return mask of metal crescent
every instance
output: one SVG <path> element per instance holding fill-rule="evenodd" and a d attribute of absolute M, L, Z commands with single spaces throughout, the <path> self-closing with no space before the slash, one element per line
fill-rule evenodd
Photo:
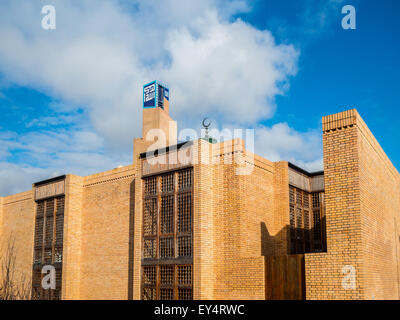
<path fill-rule="evenodd" d="M 203 119 L 202 124 L 205 128 L 207 128 L 211 125 L 211 121 L 210 120 L 208 124 L 206 124 L 206 120 L 208 120 L 207 116 L 206 118 Z"/>

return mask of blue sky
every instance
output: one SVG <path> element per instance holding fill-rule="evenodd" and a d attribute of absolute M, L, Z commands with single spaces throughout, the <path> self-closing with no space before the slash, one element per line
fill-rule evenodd
<path fill-rule="evenodd" d="M 166 0 L 161 7 L 157 1 L 37 1 L 6 1 L 0 4 L 0 196 L 28 190 L 33 182 L 64 173 L 85 175 L 127 164 L 132 161 L 132 138 L 140 136 L 141 86 L 154 79 L 166 82 L 171 89 L 171 112 L 181 128 L 199 128 L 203 116 L 212 117 L 216 127 L 254 128 L 256 135 L 256 152 L 271 160 L 289 160 L 312 171 L 322 167 L 321 116 L 356 107 L 396 167 L 400 166 L 399 135 L 397 128 L 399 82 L 396 77 L 399 73 L 400 3 L 395 0 L 362 0 L 354 1 L 332 0 L 231 1 L 217 0 L 191 1 Z M 46 31 L 41 28 L 41 6 L 52 3 L 57 11 L 57 30 Z M 357 30 L 342 30 L 341 25 L 341 8 L 348 4 L 356 6 Z"/>

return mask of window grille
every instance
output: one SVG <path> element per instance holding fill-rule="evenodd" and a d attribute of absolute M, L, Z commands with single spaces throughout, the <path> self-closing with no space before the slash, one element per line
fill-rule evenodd
<path fill-rule="evenodd" d="M 301 190 L 296 188 L 295 191 L 296 189 L 296 204 L 299 206 L 303 205 L 302 204 L 302 192 Z"/>
<path fill-rule="evenodd" d="M 41 285 L 42 277 L 41 270 L 33 270 L 32 279 L 32 298 L 33 300 L 37 300 L 41 298 L 42 289 Z"/>
<path fill-rule="evenodd" d="M 183 194 L 178 194 L 178 232 L 181 233 L 191 232 L 192 224 L 192 212 L 191 193 L 181 193 Z"/>
<path fill-rule="evenodd" d="M 179 257 L 192 256 L 192 241 L 191 236 L 180 236 L 182 237 L 178 237 L 178 255 Z"/>
<path fill-rule="evenodd" d="M 179 190 L 190 189 L 192 186 L 192 180 L 193 170 L 191 169 L 187 169 L 189 170 L 184 170 L 179 172 L 178 175 L 178 180 Z"/>
<path fill-rule="evenodd" d="M 62 247 L 56 247 L 55 249 L 54 258 L 54 262 L 57 263 L 61 263 L 62 261 L 63 254 L 63 250 Z"/>
<path fill-rule="evenodd" d="M 36 212 L 35 233 L 34 263 L 32 277 L 32 299 L 61 299 L 61 287 L 62 269 L 60 265 L 62 261 L 63 243 L 64 215 L 64 196 L 60 197 L 43 200 L 37 202 Z M 42 289 L 39 279 L 42 277 L 41 270 L 44 265 L 53 265 L 57 262 L 56 271 L 56 290 L 51 289 L 47 290 Z"/>
<path fill-rule="evenodd" d="M 191 300 L 193 299 L 192 294 L 192 289 L 190 288 L 179 288 L 178 291 L 178 299 L 181 300 Z"/>
<path fill-rule="evenodd" d="M 151 198 L 149 199 L 145 199 L 144 202 L 144 216 L 143 220 L 144 228 L 144 236 L 155 236 L 157 233 L 157 199 L 155 198 Z"/>
<path fill-rule="evenodd" d="M 152 288 L 146 287 L 144 288 L 143 289 L 142 299 L 144 300 L 155 300 L 156 298 L 156 288 Z"/>
<path fill-rule="evenodd" d="M 143 246 L 142 257 L 144 265 L 142 267 L 142 299 L 146 300 L 153 299 L 192 299 L 192 267 L 190 263 L 193 252 L 192 243 L 193 195 L 192 191 L 193 175 L 192 168 L 174 172 L 144 179 L 143 212 Z"/>
<path fill-rule="evenodd" d="M 190 286 L 192 283 L 192 266 L 190 265 L 180 265 L 182 266 L 177 266 L 178 268 L 178 285 L 183 285 L 187 286 L 188 285 Z"/>
<path fill-rule="evenodd" d="M 34 253 L 34 263 L 37 264 L 41 263 L 42 261 L 42 248 L 38 248 L 40 249 L 36 249 Z"/>
<path fill-rule="evenodd" d="M 160 227 L 162 235 L 163 234 L 169 234 L 174 232 L 174 197 L 173 195 L 169 195 L 167 196 L 163 196 L 161 199 L 161 223 Z"/>
<path fill-rule="evenodd" d="M 313 193 L 313 206 L 312 210 L 313 214 L 313 229 L 312 233 L 314 241 L 314 251 L 320 252 L 326 250 L 326 239 L 324 221 L 323 217 L 324 215 L 323 201 L 324 193 L 323 192 L 319 193 Z"/>
<path fill-rule="evenodd" d="M 170 258 L 174 257 L 174 239 L 171 237 L 167 238 L 160 238 L 160 258 Z"/>
<path fill-rule="evenodd" d="M 36 219 L 35 234 L 35 248 L 41 248 L 43 244 L 43 229 L 44 221 L 43 217 L 39 217 Z"/>
<path fill-rule="evenodd" d="M 322 244 L 324 240 L 321 218 L 322 213 L 321 202 L 320 198 L 322 193 L 315 193 L 311 194 L 300 189 L 290 186 L 289 189 L 289 210 L 290 232 L 289 240 L 290 244 L 289 249 L 292 254 L 300 253 L 317 252 L 322 250 Z"/>
<path fill-rule="evenodd" d="M 60 269 L 56 269 L 56 289 L 54 290 L 52 290 L 52 299 L 55 300 L 59 300 L 61 299 L 61 295 L 62 279 L 62 270 Z"/>
<path fill-rule="evenodd" d="M 156 266 L 147 266 L 143 267 L 143 284 L 146 285 L 156 285 Z"/>
<path fill-rule="evenodd" d="M 174 266 L 168 265 L 163 265 L 165 266 L 160 266 L 160 284 L 163 285 L 173 285 L 174 283 Z"/>
<path fill-rule="evenodd" d="M 61 197 L 57 198 L 56 215 L 62 215 L 64 214 L 64 210 L 65 202 L 64 197 Z"/>
<path fill-rule="evenodd" d="M 144 242 L 143 258 L 156 258 L 156 240 L 154 239 L 145 239 Z"/>
<path fill-rule="evenodd" d="M 54 220 L 53 216 L 46 216 L 46 220 L 45 237 L 45 246 L 47 247 L 51 247 L 53 242 L 53 234 Z"/>
<path fill-rule="evenodd" d="M 313 203 L 313 207 L 315 208 L 319 208 L 320 204 L 319 206 L 319 193 L 313 193 L 312 195 Z"/>
<path fill-rule="evenodd" d="M 52 200 L 47 200 L 46 203 L 46 216 L 50 216 L 50 217 L 54 215 L 54 199 L 50 199 Z"/>
<path fill-rule="evenodd" d="M 63 237 L 64 215 L 58 214 L 60 215 L 56 215 L 56 245 L 58 246 L 62 246 L 63 242 Z"/>
<path fill-rule="evenodd" d="M 174 174 L 169 174 L 162 176 L 161 182 L 161 189 L 163 193 L 173 192 L 174 190 Z"/>
<path fill-rule="evenodd" d="M 37 218 L 45 216 L 44 215 L 44 202 L 42 201 L 43 202 L 39 202 L 37 206 L 37 216 L 36 216 Z"/>
<path fill-rule="evenodd" d="M 163 300 L 173 300 L 174 296 L 173 293 L 173 289 L 165 288 L 161 288 L 160 291 L 160 299 Z"/>
<path fill-rule="evenodd" d="M 157 193 L 157 182 L 156 177 L 152 177 L 145 180 L 145 195 L 149 196 L 150 195 L 156 195 Z"/>
<path fill-rule="evenodd" d="M 47 264 L 51 264 L 52 262 L 52 250 L 50 247 L 49 249 L 45 249 L 44 252 L 44 263 Z"/>

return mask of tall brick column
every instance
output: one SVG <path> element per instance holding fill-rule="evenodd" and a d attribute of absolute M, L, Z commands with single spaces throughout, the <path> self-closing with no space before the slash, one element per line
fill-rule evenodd
<path fill-rule="evenodd" d="M 323 147 L 325 190 L 326 225 L 327 243 L 327 253 L 305 254 L 306 272 L 306 299 L 363 299 L 362 277 L 361 236 L 360 203 L 359 176 L 359 166 L 357 120 L 356 112 L 353 110 L 323 118 Z M 355 282 L 343 282 L 346 275 L 355 270 Z"/>
<path fill-rule="evenodd" d="M 67 175 L 65 183 L 65 207 L 64 218 L 63 263 L 62 292 L 62 299 L 66 300 L 73 299 L 80 299 L 81 260 L 82 250 L 82 218 L 83 178 L 75 175 Z"/>
<path fill-rule="evenodd" d="M 327 248 L 327 253 L 305 254 L 306 274 L 306 299 L 397 299 L 399 295 L 399 225 L 399 175 L 355 109 L 323 118 L 323 138 Z"/>

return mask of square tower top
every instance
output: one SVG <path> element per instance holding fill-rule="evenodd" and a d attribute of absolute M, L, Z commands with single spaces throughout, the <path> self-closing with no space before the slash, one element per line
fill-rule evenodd
<path fill-rule="evenodd" d="M 167 86 L 156 80 L 143 86 L 143 108 L 154 108 L 159 107 L 163 109 L 169 114 L 169 89 Z"/>

